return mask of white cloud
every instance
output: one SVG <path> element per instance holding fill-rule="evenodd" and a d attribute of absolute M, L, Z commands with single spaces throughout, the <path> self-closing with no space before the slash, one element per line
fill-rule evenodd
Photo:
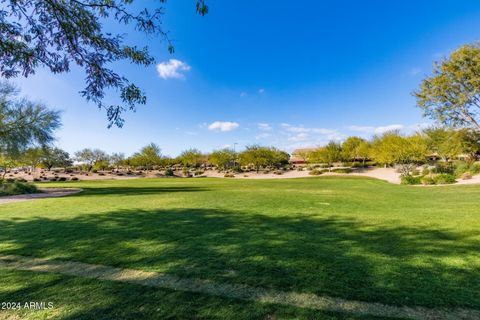
<path fill-rule="evenodd" d="M 209 131 L 210 130 L 216 130 L 224 132 L 231 131 L 236 129 L 240 126 L 239 123 L 235 122 L 226 121 L 224 122 L 220 121 L 216 121 L 212 123 L 208 126 Z"/>
<path fill-rule="evenodd" d="M 185 78 L 185 75 L 181 72 L 184 71 L 188 71 L 192 68 L 189 65 L 182 61 L 175 59 L 170 59 L 167 61 L 162 62 L 158 64 L 157 64 L 156 68 L 158 73 L 161 78 L 166 79 L 172 78 L 181 79 Z"/>
<path fill-rule="evenodd" d="M 267 123 L 258 123 L 257 125 L 259 130 L 264 131 L 271 131 L 272 129 L 271 125 Z"/>
<path fill-rule="evenodd" d="M 382 134 L 389 131 L 401 130 L 405 128 L 405 126 L 400 124 L 390 124 L 392 125 L 380 126 L 376 127 L 372 126 L 359 126 L 353 125 L 347 128 L 351 131 L 360 132 L 374 134 Z"/>

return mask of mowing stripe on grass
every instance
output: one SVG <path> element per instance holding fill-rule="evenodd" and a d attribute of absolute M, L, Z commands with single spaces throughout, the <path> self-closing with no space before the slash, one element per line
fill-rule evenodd
<path fill-rule="evenodd" d="M 110 281 L 121 282 L 145 286 L 200 293 L 230 298 L 266 303 L 279 304 L 325 311 L 348 313 L 364 315 L 424 320 L 480 319 L 480 310 L 464 309 L 449 310 L 445 309 L 432 309 L 420 307 L 395 306 L 342 299 L 333 297 L 258 288 L 244 285 L 235 285 L 199 279 L 181 278 L 174 276 L 160 273 L 90 264 L 75 262 L 45 259 L 12 255 L 0 255 L 0 268 L 40 272 L 45 272 Z"/>

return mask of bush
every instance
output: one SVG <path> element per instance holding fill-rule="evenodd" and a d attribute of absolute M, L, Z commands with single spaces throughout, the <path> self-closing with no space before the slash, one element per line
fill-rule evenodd
<path fill-rule="evenodd" d="M 226 178 L 235 178 L 235 175 L 232 173 L 227 173 L 223 176 Z"/>
<path fill-rule="evenodd" d="M 401 184 L 408 185 L 418 185 L 422 183 L 421 177 L 416 177 L 409 175 L 405 176 L 402 176 L 401 179 Z"/>
<path fill-rule="evenodd" d="M 72 177 L 71 180 L 73 181 L 77 181 L 80 179 L 77 177 Z"/>
<path fill-rule="evenodd" d="M 56 181 L 57 181 L 57 177 L 53 177 L 48 180 L 53 182 Z"/>
<path fill-rule="evenodd" d="M 38 178 L 34 178 L 33 181 L 35 182 L 39 182 L 42 180 Z"/>
<path fill-rule="evenodd" d="M 457 177 L 461 177 L 464 173 L 468 172 L 472 175 L 475 175 L 480 173 L 480 164 L 476 163 L 474 164 L 470 164 L 466 162 L 458 162 L 455 169 L 455 176 Z"/>
<path fill-rule="evenodd" d="M 451 174 L 440 174 L 434 177 L 436 184 L 451 184 L 456 182 L 455 176 Z"/>
<path fill-rule="evenodd" d="M 424 185 L 435 185 L 436 183 L 436 182 L 433 176 L 425 176 L 421 178 L 421 183 Z"/>
<path fill-rule="evenodd" d="M 324 171 L 322 170 L 314 169 L 310 171 L 309 174 L 310 175 L 319 175 L 323 174 Z"/>
<path fill-rule="evenodd" d="M 165 175 L 168 176 L 174 176 L 174 171 L 170 168 L 165 170 Z"/>
<path fill-rule="evenodd" d="M 67 181 L 67 178 L 65 177 L 61 177 L 57 178 L 57 181 Z"/>
<path fill-rule="evenodd" d="M 428 168 L 424 168 L 422 171 L 422 175 L 425 176 L 430 174 L 430 170 Z"/>
<path fill-rule="evenodd" d="M 411 175 L 416 176 L 420 175 L 420 171 L 418 169 L 414 169 L 411 171 Z"/>
<path fill-rule="evenodd" d="M 275 175 L 282 175 L 283 173 L 283 171 L 279 170 L 277 170 L 273 172 Z"/>
<path fill-rule="evenodd" d="M 10 182 L 2 181 L 4 182 L 0 182 L 0 195 L 10 195 L 25 194 L 29 194 L 38 192 L 38 191 L 35 185 L 28 183 L 16 181 L 14 182 Z"/>
<path fill-rule="evenodd" d="M 437 163 L 434 169 L 432 169 L 432 172 L 439 174 L 454 174 L 455 172 L 455 166 L 451 163 Z"/>

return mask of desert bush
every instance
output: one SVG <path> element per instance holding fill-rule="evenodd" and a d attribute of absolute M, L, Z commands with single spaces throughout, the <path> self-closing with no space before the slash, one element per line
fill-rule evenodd
<path fill-rule="evenodd" d="M 436 184 L 451 184 L 456 182 L 455 176 L 451 174 L 449 174 L 443 173 L 445 174 L 439 174 L 435 176 L 434 177 Z"/>
<path fill-rule="evenodd" d="M 352 172 L 353 170 L 350 168 L 338 168 L 336 169 L 332 169 L 332 172 L 338 173 L 342 173 L 347 174 Z"/>
<path fill-rule="evenodd" d="M 165 175 L 168 176 L 174 176 L 174 171 L 170 168 L 169 168 L 165 170 Z"/>
<path fill-rule="evenodd" d="M 422 173 L 423 176 L 429 175 L 430 173 L 430 169 L 426 168 L 423 168 Z"/>
<path fill-rule="evenodd" d="M 429 176 L 425 176 L 421 178 L 421 183 L 424 185 L 432 185 L 436 184 L 436 182 L 433 176 L 427 175 Z"/>
<path fill-rule="evenodd" d="M 275 175 L 282 175 L 283 173 L 283 171 L 279 170 L 277 170 L 273 172 Z"/>
<path fill-rule="evenodd" d="M 57 178 L 57 181 L 67 181 L 67 178 L 65 177 L 61 177 Z"/>
<path fill-rule="evenodd" d="M 35 182 L 39 182 L 42 180 L 38 178 L 34 178 L 33 181 Z"/>
<path fill-rule="evenodd" d="M 416 176 L 420 175 L 420 171 L 418 169 L 414 169 L 411 171 L 411 175 Z"/>
<path fill-rule="evenodd" d="M 227 173 L 223 176 L 226 178 L 235 178 L 235 175 L 232 173 Z"/>
<path fill-rule="evenodd" d="M 309 175 L 319 175 L 323 174 L 324 171 L 322 170 L 316 169 L 312 169 L 314 170 L 310 170 Z"/>
<path fill-rule="evenodd" d="M 36 189 L 35 185 L 29 183 L 16 181 L 12 182 L 2 181 L 4 182 L 0 182 L 0 195 L 8 195 L 27 194 L 34 193 L 38 192 L 37 187 Z"/>
<path fill-rule="evenodd" d="M 77 181 L 80 179 L 77 177 L 72 177 L 71 180 L 73 181 Z"/>
<path fill-rule="evenodd" d="M 56 177 L 52 177 L 47 180 L 54 182 L 55 180 L 56 182 L 58 178 Z"/>
<path fill-rule="evenodd" d="M 401 184 L 408 185 L 418 185 L 422 183 L 421 178 L 422 177 L 415 177 L 410 175 L 406 175 L 401 177 Z"/>

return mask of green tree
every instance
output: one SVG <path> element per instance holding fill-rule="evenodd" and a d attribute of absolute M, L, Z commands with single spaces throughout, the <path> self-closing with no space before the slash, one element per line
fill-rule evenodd
<path fill-rule="evenodd" d="M 161 150 L 159 146 L 154 143 L 152 143 L 142 148 L 139 152 L 134 154 L 131 158 L 131 162 L 134 166 L 139 167 L 143 167 L 147 170 L 151 170 L 155 166 L 160 166 L 162 158 L 161 154 Z"/>
<path fill-rule="evenodd" d="M 45 150 L 41 148 L 38 147 L 34 148 L 30 148 L 25 151 L 22 156 L 22 163 L 30 167 L 34 177 L 35 177 L 36 169 L 42 162 L 43 161 L 45 156 Z"/>
<path fill-rule="evenodd" d="M 339 162 L 343 160 L 342 147 L 340 144 L 333 141 L 330 141 L 326 146 L 318 148 L 310 153 L 309 162 L 316 163 L 324 163 L 328 165 L 330 172 L 331 168 L 335 162 Z"/>
<path fill-rule="evenodd" d="M 1 176 L 1 180 L 4 180 L 7 172 L 10 169 L 15 167 L 19 164 L 18 160 L 13 158 L 7 154 L 0 154 L 0 162 Z"/>
<path fill-rule="evenodd" d="M 75 160 L 82 163 L 86 166 L 87 170 L 87 171 L 91 171 L 95 164 L 100 161 L 108 161 L 108 154 L 105 152 L 99 149 L 92 149 L 86 148 L 82 150 L 75 153 Z"/>
<path fill-rule="evenodd" d="M 404 137 L 395 132 L 389 132 L 379 137 L 375 137 L 372 146 L 372 157 L 377 163 L 386 165 L 398 165 L 403 176 L 409 175 L 416 165 L 424 163 L 429 153 L 428 145 L 423 135 L 418 134 L 408 137 Z"/>
<path fill-rule="evenodd" d="M 125 154 L 121 153 L 112 153 L 109 158 L 110 160 L 110 164 L 118 170 L 124 164 L 126 157 L 125 159 Z"/>
<path fill-rule="evenodd" d="M 229 166 L 236 160 L 237 156 L 236 152 L 232 149 L 226 148 L 223 149 L 214 151 L 209 155 L 209 162 L 216 166 L 221 170 L 224 170 Z"/>
<path fill-rule="evenodd" d="M 59 148 L 45 148 L 43 150 L 42 165 L 49 171 L 55 167 L 60 167 L 65 169 L 73 165 L 73 161 L 70 157 L 69 153 Z"/>
<path fill-rule="evenodd" d="M 474 162 L 480 155 L 480 131 L 478 131 L 466 128 L 467 129 L 458 130 L 457 133 L 458 134 L 461 146 L 461 153 L 467 156 L 467 161 Z"/>
<path fill-rule="evenodd" d="M 444 161 L 448 161 L 455 158 L 462 153 L 462 141 L 461 136 L 458 131 L 450 128 L 444 127 L 431 127 L 423 130 L 429 150 L 435 154 Z"/>
<path fill-rule="evenodd" d="M 256 145 L 246 147 L 248 148 L 239 154 L 240 164 L 243 166 L 253 166 L 257 173 L 263 168 L 273 165 L 275 162 L 275 149 L 267 147 L 264 147 Z"/>
<path fill-rule="evenodd" d="M 343 158 L 347 160 L 355 162 L 361 159 L 364 164 L 369 155 L 369 144 L 366 140 L 359 137 L 352 136 L 348 138 L 343 142 L 342 147 Z"/>
<path fill-rule="evenodd" d="M 205 163 L 205 157 L 201 151 L 193 148 L 194 149 L 189 149 L 182 152 L 178 158 L 179 162 L 186 168 L 195 168 L 199 167 L 203 164 Z"/>
<path fill-rule="evenodd" d="M 27 148 L 35 146 L 46 146 L 54 140 L 53 132 L 60 126 L 60 121 L 59 112 L 49 110 L 44 105 L 32 102 L 24 98 L 19 98 L 19 91 L 11 84 L 4 82 L 0 82 L 0 153 L 10 156 L 18 155 Z"/>
<path fill-rule="evenodd" d="M 138 104 L 146 104 L 146 97 L 142 90 L 111 68 L 118 61 L 127 61 L 138 65 L 147 66 L 154 64 L 155 60 L 150 54 L 148 48 L 139 48 L 125 43 L 124 32 L 112 33 L 112 30 L 121 30 L 122 26 L 132 25 L 136 31 L 149 36 L 156 36 L 167 42 L 169 51 L 173 53 L 174 49 L 168 33 L 162 26 L 163 16 L 165 9 L 163 5 L 166 0 L 161 0 L 152 8 L 144 8 L 132 0 L 76 0 L 66 1 L 44 0 L 3 0 L 0 17 L 0 76 L 9 78 L 21 75 L 27 77 L 35 73 L 38 68 L 45 68 L 55 74 L 67 72 L 71 69 L 71 64 L 76 64 L 86 72 L 86 86 L 81 92 L 82 96 L 106 110 L 110 125 L 115 124 L 120 127 L 123 123 L 122 112 L 126 110 L 134 110 Z M 113 89 L 119 92 L 122 103 L 109 105 L 104 103 L 106 91 Z M 209 12 L 204 0 L 196 0 L 197 12 L 202 16 Z M 107 32 L 105 25 L 109 25 Z"/>
<path fill-rule="evenodd" d="M 414 92 L 417 100 L 417 105 L 424 111 L 424 115 L 436 120 L 445 125 L 457 127 L 472 127 L 480 131 L 480 47 L 477 43 L 470 45 L 466 45 L 453 52 L 449 58 L 435 64 L 433 71 L 433 75 L 424 79 L 418 91 Z"/>

